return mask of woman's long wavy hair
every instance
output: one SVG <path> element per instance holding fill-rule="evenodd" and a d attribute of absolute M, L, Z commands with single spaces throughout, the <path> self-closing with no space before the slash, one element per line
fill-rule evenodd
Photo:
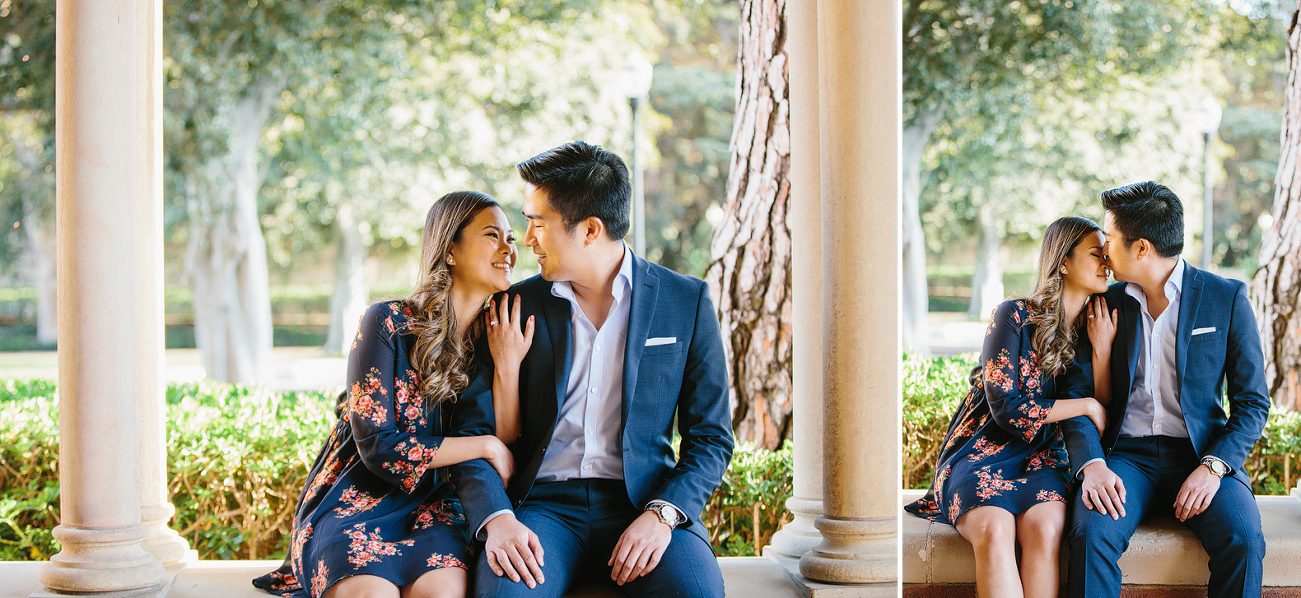
<path fill-rule="evenodd" d="M 1094 221 L 1082 217 L 1068 216 L 1059 219 L 1050 224 L 1045 232 L 1042 244 L 1035 285 L 1027 300 L 1034 312 L 1031 320 L 1037 327 L 1032 338 L 1032 347 L 1038 355 L 1038 365 L 1045 376 L 1052 377 L 1064 371 L 1074 358 L 1079 322 L 1066 322 L 1066 309 L 1062 304 L 1065 287 L 1061 266 L 1085 236 L 1101 229 Z"/>
<path fill-rule="evenodd" d="M 423 233 L 419 275 L 415 288 L 405 300 L 413 312 L 409 319 L 410 329 L 417 337 L 410 359 L 420 378 L 419 391 L 429 406 L 453 399 L 468 386 L 469 378 L 467 372 L 477 328 L 463 338 L 456 333 L 456 317 L 451 299 L 452 275 L 447 259 L 453 242 L 459 239 L 464 228 L 483 209 L 500 206 L 498 202 L 486 194 L 470 191 L 459 191 L 445 194 L 435 202 L 428 212 Z"/>

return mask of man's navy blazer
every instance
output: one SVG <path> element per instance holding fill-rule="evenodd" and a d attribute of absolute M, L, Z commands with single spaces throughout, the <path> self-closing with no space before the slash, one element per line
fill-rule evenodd
<path fill-rule="evenodd" d="M 632 293 L 624 365 L 621 435 L 625 486 L 631 503 L 639 509 L 652 499 L 663 499 L 677 506 L 690 519 L 682 525 L 709 542 L 700 515 L 710 495 L 720 485 L 733 451 L 727 367 L 717 319 L 706 282 L 679 274 L 633 255 Z M 571 368 L 571 303 L 552 294 L 552 283 L 537 275 L 513 286 L 507 293 L 522 297 L 521 318 L 535 317 L 535 336 L 519 372 L 522 436 L 510 446 L 517 468 L 508 488 L 487 461 L 478 458 L 450 468 L 472 534 L 490 513 L 518 507 L 529 493 L 559 418 Z M 455 404 L 450 430 L 459 437 L 494 433 L 491 356 L 485 346 L 475 349 L 478 372 Z M 672 445 L 675 419 L 681 439 L 678 459 Z M 675 338 L 675 342 L 646 347 L 648 338 Z"/>
<path fill-rule="evenodd" d="M 1250 481 L 1243 470 L 1244 461 L 1264 429 L 1270 406 L 1264 375 L 1264 360 L 1255 318 L 1247 296 L 1245 284 L 1185 265 L 1176 336 L 1177 371 L 1183 420 L 1198 456 L 1216 455 L 1233 469 L 1233 476 L 1250 488 Z M 1140 302 L 1125 292 L 1128 283 L 1121 282 L 1111 285 L 1104 296 L 1109 308 L 1118 308 L 1117 332 L 1111 355 L 1111 399 L 1107 407 L 1107 428 L 1101 438 L 1093 424 L 1081 416 L 1061 423 L 1074 473 L 1087 462 L 1109 455 L 1116 442 L 1127 405 L 1139 356 L 1140 344 L 1137 337 L 1143 326 Z M 1225 415 L 1223 391 L 1227 389 L 1229 415 Z"/>

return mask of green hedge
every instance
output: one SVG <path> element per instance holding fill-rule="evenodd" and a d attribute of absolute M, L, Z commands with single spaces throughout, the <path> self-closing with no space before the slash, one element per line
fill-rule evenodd
<path fill-rule="evenodd" d="M 171 386 L 166 392 L 169 454 L 169 487 L 177 512 L 172 524 L 205 559 L 283 558 L 294 507 L 312 461 L 334 422 L 334 397 L 325 393 L 275 393 L 251 387 L 206 382 Z M 49 531 L 58 523 L 57 406 L 54 382 L 46 380 L 0 380 L 0 560 L 43 560 L 59 550 Z M 751 555 L 785 520 L 784 502 L 791 494 L 791 447 L 774 452 L 742 445 L 737 451 L 721 487 L 708 504 L 704 516 L 721 555 Z"/>
<path fill-rule="evenodd" d="M 969 374 L 978 361 L 976 352 L 949 357 L 927 358 L 915 353 L 907 353 L 903 361 L 903 411 L 904 440 L 902 482 L 904 488 L 927 488 L 934 474 L 934 465 L 952 414 L 967 391 Z M 1245 465 L 1257 494 L 1268 495 L 1286 494 L 1297 484 L 1297 473 L 1301 466 L 1292 456 L 1301 454 L 1301 413 L 1279 408 L 1272 408 L 1262 437 L 1256 444 Z"/>

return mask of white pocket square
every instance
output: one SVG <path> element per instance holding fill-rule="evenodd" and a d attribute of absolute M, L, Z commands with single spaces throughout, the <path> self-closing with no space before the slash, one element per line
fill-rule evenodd
<path fill-rule="evenodd" d="M 1214 327 L 1206 327 L 1194 329 L 1191 333 L 1192 336 L 1213 332 L 1217 329 Z"/>
<path fill-rule="evenodd" d="M 657 337 L 647 339 L 645 346 L 648 347 L 671 344 L 675 344 L 677 341 L 676 337 Z"/>

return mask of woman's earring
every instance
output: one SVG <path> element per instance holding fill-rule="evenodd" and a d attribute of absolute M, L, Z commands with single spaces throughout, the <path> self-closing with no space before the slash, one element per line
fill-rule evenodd
<path fill-rule="evenodd" d="M 1059 268 L 1059 270 L 1062 275 L 1066 275 L 1066 270 L 1063 266 L 1062 268 Z"/>
<path fill-rule="evenodd" d="M 453 266 L 454 264 L 454 259 L 449 255 L 446 260 L 446 262 L 449 266 Z"/>

